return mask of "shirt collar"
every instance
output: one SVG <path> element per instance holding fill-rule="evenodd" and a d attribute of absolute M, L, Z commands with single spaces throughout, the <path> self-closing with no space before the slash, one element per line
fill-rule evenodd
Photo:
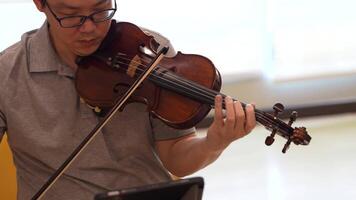
<path fill-rule="evenodd" d="M 74 77 L 75 71 L 68 66 L 62 62 L 55 50 L 52 43 L 50 38 L 48 24 L 46 20 L 45 23 L 34 33 L 32 37 L 29 35 L 32 33 L 31 32 L 24 35 L 23 37 L 30 37 L 29 42 L 27 43 L 28 47 L 29 71 L 32 72 L 50 72 L 57 71 L 58 74 L 67 76 Z"/>

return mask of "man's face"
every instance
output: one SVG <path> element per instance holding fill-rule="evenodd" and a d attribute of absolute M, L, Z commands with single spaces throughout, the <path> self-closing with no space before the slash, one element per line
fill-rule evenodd
<path fill-rule="evenodd" d="M 85 56 L 91 54 L 97 49 L 109 30 L 111 21 L 109 20 L 103 22 L 95 23 L 88 18 L 80 27 L 66 28 L 61 27 L 59 23 L 49 9 L 48 6 L 52 9 L 53 13 L 59 18 L 65 17 L 82 15 L 87 16 L 94 12 L 112 8 L 113 6 L 111 0 L 75 0 L 77 1 L 69 0 L 47 0 L 47 5 L 42 9 L 46 13 L 47 19 L 50 25 L 50 31 L 52 40 L 59 54 L 69 54 L 77 56 Z"/>

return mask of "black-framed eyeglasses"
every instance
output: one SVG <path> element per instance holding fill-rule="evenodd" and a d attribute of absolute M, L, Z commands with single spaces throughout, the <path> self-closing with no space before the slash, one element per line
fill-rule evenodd
<path fill-rule="evenodd" d="M 59 23 L 61 27 L 66 28 L 71 28 L 78 27 L 85 23 L 86 20 L 89 19 L 96 23 L 102 22 L 111 19 L 114 15 L 117 9 L 117 5 L 115 0 L 115 6 L 114 8 L 97 11 L 87 16 L 81 15 L 71 16 L 61 17 L 61 18 L 56 15 L 49 5 L 47 1 L 46 5 L 52 14 Z"/>

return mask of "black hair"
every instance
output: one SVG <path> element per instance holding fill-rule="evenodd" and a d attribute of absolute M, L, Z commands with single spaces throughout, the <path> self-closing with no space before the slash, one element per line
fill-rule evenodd
<path fill-rule="evenodd" d="M 46 2 L 46 0 L 41 0 L 42 7 L 43 6 L 45 6 Z"/>

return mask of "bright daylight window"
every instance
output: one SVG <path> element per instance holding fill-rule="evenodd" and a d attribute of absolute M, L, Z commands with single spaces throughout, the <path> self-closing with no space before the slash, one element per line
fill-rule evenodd
<path fill-rule="evenodd" d="M 273 56 L 273 63 L 271 67 L 272 77 L 278 80 L 285 80 L 340 75 L 352 73 L 356 73 L 356 13 L 354 10 L 356 6 L 356 1 L 352 0 L 268 0 L 268 27 L 274 35 L 271 39 Z"/>
<path fill-rule="evenodd" d="M 169 38 L 176 50 L 185 53 L 191 53 L 203 55 L 211 59 L 223 76 L 224 80 L 242 79 L 253 76 L 261 72 L 261 66 L 263 66 L 264 56 L 264 37 L 263 33 L 264 15 L 264 0 L 222 0 L 218 1 L 214 0 L 188 0 L 170 1 L 159 0 L 155 1 L 143 1 L 139 4 L 135 1 L 120 1 L 119 6 L 120 8 L 116 17 L 120 20 L 132 22 L 159 32 Z"/>
<path fill-rule="evenodd" d="M 150 1 L 141 1 L 117 0 L 118 6 L 118 11 L 115 18 L 121 21 L 128 21 L 159 32 L 169 38 L 176 49 L 185 53 L 201 54 L 211 59 L 222 74 L 225 81 L 239 80 L 263 73 L 267 76 L 277 80 L 292 79 L 299 79 L 305 77 L 317 77 L 326 75 L 343 74 L 356 71 L 356 28 L 356 14 L 353 10 L 356 6 L 356 1 L 352 0 L 236 0 L 214 0 L 196 0 L 192 1 L 184 0 L 167 2 L 162 0 Z M 2 36 L 0 40 L 0 51 L 19 40 L 23 32 L 40 27 L 45 17 L 36 10 L 32 0 L 0 0 L 0 16 L 2 27 Z"/>

